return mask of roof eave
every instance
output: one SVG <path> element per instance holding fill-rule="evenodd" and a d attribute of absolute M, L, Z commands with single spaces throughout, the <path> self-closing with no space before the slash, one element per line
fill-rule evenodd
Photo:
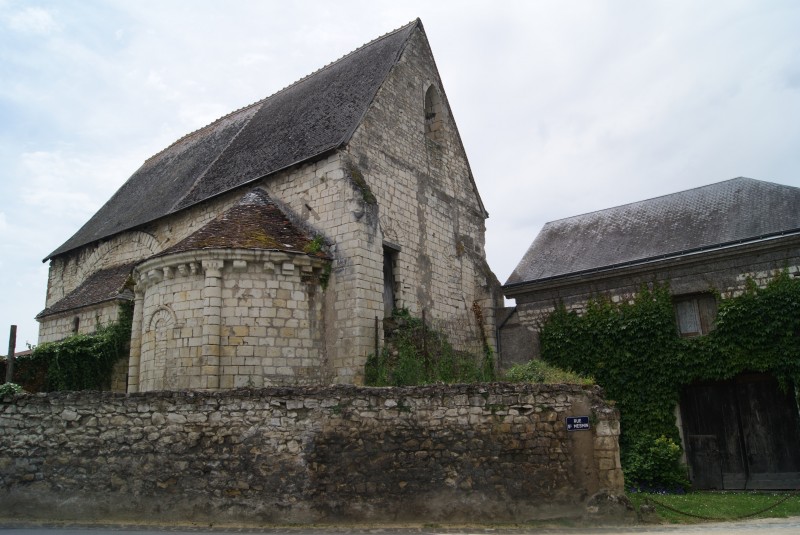
<path fill-rule="evenodd" d="M 72 307 L 62 310 L 50 312 L 46 309 L 37 314 L 34 319 L 41 322 L 43 320 L 54 316 L 71 315 L 75 313 L 75 311 L 97 307 L 108 303 L 120 301 L 121 302 L 128 302 L 133 300 L 132 296 L 127 296 L 121 293 L 119 295 L 105 299 Z"/>
<path fill-rule="evenodd" d="M 673 253 L 606 266 L 513 283 L 503 285 L 503 291 L 506 298 L 512 298 L 533 291 L 542 290 L 595 280 L 631 274 L 642 271 L 651 271 L 690 260 L 704 262 L 717 256 L 729 255 L 732 249 L 739 253 L 744 253 L 762 249 L 774 249 L 777 241 L 786 239 L 791 243 L 796 242 L 800 243 L 800 229 L 794 229 L 769 235 Z"/>
<path fill-rule="evenodd" d="M 63 251 L 55 250 L 42 260 L 43 263 L 60 256 L 65 255 L 80 248 L 99 242 L 110 239 L 123 233 L 135 230 L 158 221 L 169 217 L 203 203 L 240 189 L 248 187 L 259 181 L 268 179 L 293 168 L 325 158 L 343 149 L 347 142 L 343 141 L 336 144 L 302 160 L 296 161 L 266 175 L 256 177 L 248 181 L 218 193 L 212 196 L 182 207 L 167 214 L 152 219 L 110 235 L 99 238 L 71 248 Z"/>

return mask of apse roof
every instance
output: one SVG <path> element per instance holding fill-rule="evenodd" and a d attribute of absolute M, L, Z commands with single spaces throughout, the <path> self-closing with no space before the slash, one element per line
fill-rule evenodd
<path fill-rule="evenodd" d="M 155 256 L 163 256 L 180 252 L 207 249 L 255 249 L 281 251 L 304 254 L 327 259 L 322 243 L 314 241 L 322 239 L 312 235 L 293 222 L 281 208 L 262 189 L 254 189 L 243 197 L 239 202 L 194 233 Z"/>

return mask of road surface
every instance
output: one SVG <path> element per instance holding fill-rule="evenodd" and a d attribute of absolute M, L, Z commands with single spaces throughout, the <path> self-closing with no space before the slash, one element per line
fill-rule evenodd
<path fill-rule="evenodd" d="M 166 535 L 222 535 L 234 533 L 262 533 L 272 535 L 469 535 L 504 535 L 551 534 L 578 535 L 655 533 L 669 535 L 729 534 L 738 535 L 800 535 L 800 516 L 784 519 L 771 518 L 737 522 L 684 525 L 646 525 L 586 528 L 533 526 L 529 528 L 495 528 L 479 527 L 469 528 L 429 527 L 407 528 L 382 527 L 358 528 L 339 527 L 323 528 L 253 528 L 249 527 L 229 528 L 173 526 L 169 527 L 114 526 L 97 526 L 87 527 L 75 525 L 50 526 L 46 525 L 0 524 L 0 535 Z"/>

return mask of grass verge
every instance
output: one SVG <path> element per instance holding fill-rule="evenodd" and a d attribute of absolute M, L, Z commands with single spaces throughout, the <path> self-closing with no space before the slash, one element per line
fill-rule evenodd
<path fill-rule="evenodd" d="M 792 516 L 800 516 L 800 493 L 795 492 L 715 491 L 698 491 L 680 494 L 628 493 L 629 498 L 638 511 L 642 505 L 649 503 L 655 507 L 656 513 L 662 522 L 687 524 L 711 521 L 730 521 L 749 518 L 784 518 Z M 694 516 L 678 513 L 673 510 L 680 511 Z"/>

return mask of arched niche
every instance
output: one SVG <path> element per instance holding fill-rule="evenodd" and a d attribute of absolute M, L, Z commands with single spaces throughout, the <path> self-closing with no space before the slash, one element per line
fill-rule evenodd
<path fill-rule="evenodd" d="M 444 129 L 443 114 L 443 107 L 441 97 L 439 91 L 434 85 L 430 85 L 427 90 L 425 96 L 424 110 L 425 116 L 425 133 L 426 139 L 436 142 L 440 142 L 443 138 Z"/>

